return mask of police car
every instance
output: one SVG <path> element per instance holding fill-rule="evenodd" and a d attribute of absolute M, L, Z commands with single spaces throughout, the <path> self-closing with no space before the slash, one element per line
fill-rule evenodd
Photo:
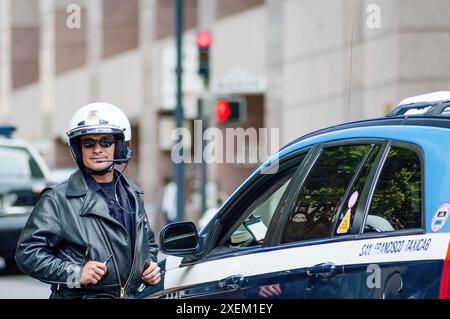
<path fill-rule="evenodd" d="M 450 139 L 450 92 L 438 92 L 404 100 L 387 117 L 343 124 L 314 132 L 292 142 L 259 168 L 231 195 L 208 225 L 198 234 L 194 224 L 187 222 L 169 224 L 160 232 L 161 250 L 170 256 L 161 262 L 162 280 L 159 286 L 141 286 L 138 298 L 450 298 L 450 186 L 450 148 L 447 143 Z"/>
<path fill-rule="evenodd" d="M 16 128 L 11 126 L 0 126 L 0 270 L 5 268 L 14 269 L 15 265 L 14 257 L 18 239 L 32 209 L 37 201 L 39 193 L 45 188 L 48 183 L 48 179 L 49 173 L 47 165 L 37 151 L 28 142 L 15 138 L 11 138 Z"/>

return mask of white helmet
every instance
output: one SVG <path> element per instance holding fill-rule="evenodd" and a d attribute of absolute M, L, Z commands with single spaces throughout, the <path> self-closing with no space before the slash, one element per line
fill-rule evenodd
<path fill-rule="evenodd" d="M 115 136 L 116 140 L 116 145 L 114 157 L 116 163 L 122 164 L 128 162 L 131 158 L 132 151 L 130 147 L 131 137 L 131 128 L 130 123 L 126 115 L 117 107 L 108 103 L 93 103 L 82 107 L 71 118 L 67 134 L 72 155 L 75 161 L 80 168 L 84 168 L 80 143 L 79 143 L 81 136 L 93 134 L 111 134 Z"/>

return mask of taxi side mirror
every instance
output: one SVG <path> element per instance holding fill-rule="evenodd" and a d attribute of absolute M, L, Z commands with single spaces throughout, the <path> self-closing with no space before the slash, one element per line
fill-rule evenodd
<path fill-rule="evenodd" d="M 195 225 L 191 222 L 177 222 L 166 225 L 161 231 L 160 234 L 160 239 L 161 251 L 166 254 L 171 255 L 185 257 L 191 257 L 198 254 L 200 250 L 200 239 Z"/>

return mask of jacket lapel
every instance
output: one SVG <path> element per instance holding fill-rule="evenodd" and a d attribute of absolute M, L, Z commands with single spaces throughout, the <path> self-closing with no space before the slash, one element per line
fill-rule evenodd
<path fill-rule="evenodd" d="M 109 209 L 104 199 L 96 192 L 88 191 L 85 198 L 80 214 L 81 216 L 92 215 L 98 216 L 108 220 L 114 223 L 118 223 L 109 213 Z"/>
<path fill-rule="evenodd" d="M 92 215 L 98 216 L 108 220 L 114 223 L 120 224 L 109 214 L 109 209 L 105 201 L 102 196 L 97 193 L 90 190 L 87 184 L 83 174 L 80 169 L 71 175 L 68 186 L 66 194 L 67 197 L 85 197 L 83 203 L 82 207 L 79 213 L 81 216 Z"/>

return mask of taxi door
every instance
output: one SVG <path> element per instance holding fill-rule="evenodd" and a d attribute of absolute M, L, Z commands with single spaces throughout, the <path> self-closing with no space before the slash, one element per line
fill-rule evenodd
<path fill-rule="evenodd" d="M 380 155 L 386 146 L 384 141 L 375 141 L 358 139 L 323 144 L 317 149 L 314 160 L 297 176 L 285 205 L 276 218 L 277 226 L 273 235 L 270 251 L 262 255 L 254 270 L 255 274 L 262 274 L 255 280 L 262 289 L 278 289 L 280 298 L 349 298 L 353 295 L 352 284 L 345 270 L 351 262 L 350 257 L 356 237 L 353 226 L 355 216 L 361 200 L 363 189 L 380 160 Z"/>
<path fill-rule="evenodd" d="M 366 200 L 361 201 L 354 222 L 354 233 L 357 237 L 352 248 L 348 250 L 349 264 L 344 268 L 347 274 L 349 296 L 356 298 L 438 298 L 443 265 L 449 241 L 448 234 L 426 233 L 425 224 L 425 197 L 424 154 L 421 148 L 414 144 L 396 141 L 390 141 L 383 151 L 382 159 L 373 175 L 372 181 L 366 185 L 361 196 Z M 441 171 L 435 168 L 440 164 L 428 159 L 426 164 L 432 167 L 426 177 L 431 181 L 428 185 L 444 191 L 448 183 Z M 447 211 L 439 208 L 439 201 L 444 201 L 445 197 L 439 199 L 439 192 L 428 193 L 427 201 L 436 216 Z"/>

